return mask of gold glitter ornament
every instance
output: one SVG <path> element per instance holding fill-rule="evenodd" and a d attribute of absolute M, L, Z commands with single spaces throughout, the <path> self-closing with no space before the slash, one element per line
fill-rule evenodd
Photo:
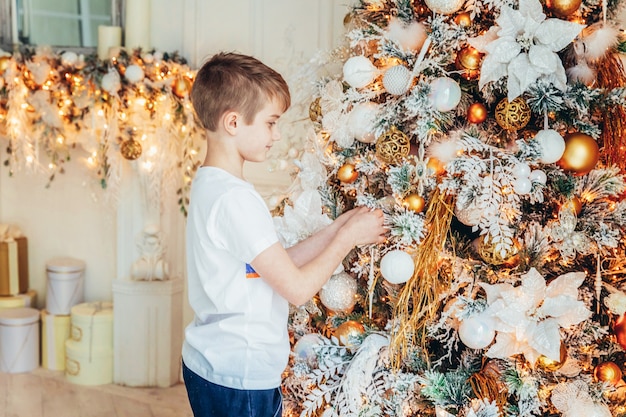
<path fill-rule="evenodd" d="M 496 266 L 500 265 L 508 267 L 516 267 L 519 263 L 519 251 L 516 242 L 507 249 L 503 250 L 496 250 L 496 244 L 490 239 L 492 238 L 486 236 L 484 237 L 480 237 L 476 239 L 476 248 L 477 252 L 484 262 Z"/>
<path fill-rule="evenodd" d="M 320 121 L 322 115 L 322 111 L 320 101 L 321 99 L 322 98 L 318 97 L 310 104 L 309 109 L 309 117 L 311 121 L 316 122 Z"/>
<path fill-rule="evenodd" d="M 398 164 L 410 154 L 410 140 L 408 136 L 393 125 L 389 130 L 383 134 L 377 139 L 376 146 L 376 156 L 382 161 L 388 164 Z"/>
<path fill-rule="evenodd" d="M 141 156 L 142 152 L 142 147 L 140 142 L 132 138 L 127 140 L 122 143 L 120 147 L 120 151 L 123 157 L 128 160 L 135 160 Z"/>
<path fill-rule="evenodd" d="M 511 131 L 516 131 L 523 128 L 529 123 L 531 116 L 530 108 L 526 102 L 522 97 L 516 97 L 513 101 L 509 102 L 507 98 L 502 99 L 495 108 L 495 118 L 497 123 L 504 129 Z"/>

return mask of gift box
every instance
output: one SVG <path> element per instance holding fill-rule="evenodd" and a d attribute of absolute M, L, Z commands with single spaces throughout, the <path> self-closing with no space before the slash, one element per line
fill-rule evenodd
<path fill-rule="evenodd" d="M 29 289 L 26 293 L 9 296 L 0 296 L 0 310 L 8 309 L 12 308 L 31 307 L 36 307 L 37 292 L 33 289 Z"/>
<path fill-rule="evenodd" d="M 85 263 L 81 260 L 68 257 L 61 257 L 49 260 L 46 264 L 47 278 L 46 310 L 51 314 L 56 315 L 69 315 L 72 307 L 83 302 L 84 296 L 84 275 Z"/>
<path fill-rule="evenodd" d="M 66 357 L 65 350 L 65 342 L 69 339 L 70 333 L 70 315 L 53 315 L 44 309 L 41 313 L 41 351 L 42 367 L 46 369 L 55 370 L 65 370 Z"/>
<path fill-rule="evenodd" d="M 98 301 L 78 304 L 71 308 L 71 316 L 70 337 L 77 347 L 86 349 L 99 348 L 113 349 L 113 303 Z"/>
<path fill-rule="evenodd" d="M 113 382 L 113 351 L 111 348 L 97 347 L 87 348 L 72 339 L 68 339 L 65 343 L 66 360 L 65 367 L 65 374 L 67 381 L 79 385 L 98 385 L 109 384 Z"/>
<path fill-rule="evenodd" d="M 15 308 L 0 311 L 0 372 L 13 373 L 31 372 L 39 366 L 40 352 L 39 346 L 40 338 L 40 315 L 39 310 L 31 308 Z"/>
<path fill-rule="evenodd" d="M 5 296 L 11 296 L 27 292 L 29 285 L 28 256 L 27 238 L 22 236 L 7 239 L 0 242 L 0 295 Z"/>

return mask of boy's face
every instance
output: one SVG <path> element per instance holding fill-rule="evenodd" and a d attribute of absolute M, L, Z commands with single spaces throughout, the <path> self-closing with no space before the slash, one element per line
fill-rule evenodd
<path fill-rule="evenodd" d="M 280 140 L 280 134 L 277 127 L 277 122 L 283 111 L 281 106 L 274 100 L 268 102 L 256 115 L 252 123 L 248 125 L 244 122 L 238 130 L 238 149 L 241 156 L 245 161 L 256 162 L 260 162 L 265 161 L 268 152 L 271 148 L 274 142 Z"/>

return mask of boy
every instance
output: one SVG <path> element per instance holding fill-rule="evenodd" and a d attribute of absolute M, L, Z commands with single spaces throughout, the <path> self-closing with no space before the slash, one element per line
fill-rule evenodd
<path fill-rule="evenodd" d="M 195 314 L 193 322 L 186 328 L 183 349 L 183 375 L 191 407 L 196 417 L 265 417 L 280 416 L 282 412 L 281 375 L 287 364 L 290 349 L 287 330 L 288 302 L 300 306 L 315 295 L 354 246 L 382 242 L 385 231 L 382 211 L 357 208 L 345 213 L 324 229 L 289 249 L 284 249 L 278 241 L 269 210 L 252 185 L 243 179 L 244 161 L 262 162 L 271 147 L 280 137 L 276 124 L 279 118 L 290 105 L 288 86 L 279 74 L 253 57 L 232 53 L 219 53 L 206 62 L 198 72 L 192 88 L 191 99 L 196 113 L 207 134 L 207 154 L 193 181 L 187 224 L 187 267 L 189 302 Z"/>

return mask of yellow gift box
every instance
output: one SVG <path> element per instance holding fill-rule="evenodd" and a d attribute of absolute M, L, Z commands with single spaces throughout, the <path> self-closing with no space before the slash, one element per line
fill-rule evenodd
<path fill-rule="evenodd" d="M 55 315 L 49 314 L 45 309 L 41 313 L 41 321 L 42 325 L 41 334 L 41 351 L 42 367 L 46 369 L 57 370 L 65 370 L 66 360 L 66 354 L 65 343 L 70 337 L 70 315 Z"/>
<path fill-rule="evenodd" d="M 29 284 L 28 257 L 27 238 L 22 236 L 13 238 L 4 241 L 0 241 L 0 296 L 11 296 L 27 292 Z"/>
<path fill-rule="evenodd" d="M 29 307 L 36 308 L 37 291 L 30 289 L 25 293 L 9 296 L 0 296 L 0 311 L 5 309 L 14 308 Z"/>

